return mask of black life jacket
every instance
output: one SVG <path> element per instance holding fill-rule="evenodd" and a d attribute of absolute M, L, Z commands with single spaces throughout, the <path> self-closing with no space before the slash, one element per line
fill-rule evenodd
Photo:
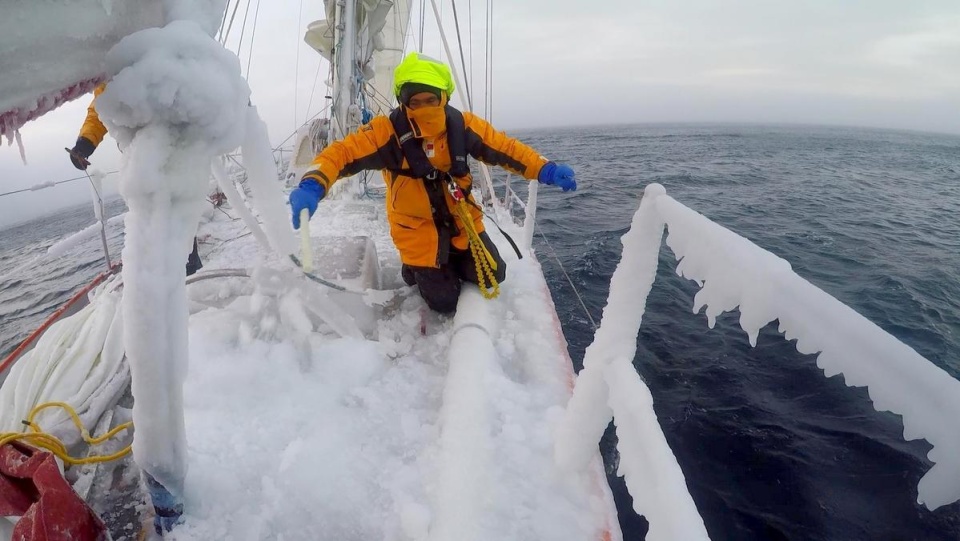
<path fill-rule="evenodd" d="M 424 184 L 431 207 L 432 217 L 438 232 L 437 264 L 442 265 L 448 263 L 451 240 L 459 234 L 454 218 L 447 205 L 444 192 L 447 188 L 447 183 L 452 181 L 451 177 L 460 178 L 467 176 L 470 172 L 466 154 L 466 131 L 462 112 L 448 105 L 445 106 L 447 142 L 451 160 L 450 171 L 440 171 L 430 163 L 423 148 L 423 140 L 415 137 L 409 120 L 402 108 L 394 109 L 389 116 L 399 142 L 402 156 L 407 161 L 408 167 L 402 168 L 402 159 L 396 166 L 386 168 L 395 175 L 402 175 L 421 180 Z M 467 185 L 463 190 L 468 198 L 471 186 Z"/>
<path fill-rule="evenodd" d="M 393 172 L 414 178 L 427 179 L 436 174 L 446 173 L 456 178 L 462 178 L 470 173 L 466 151 L 466 133 L 463 113 L 449 105 L 445 107 L 447 141 L 451 162 L 450 171 L 440 172 L 430 163 L 422 146 L 422 141 L 415 137 L 409 120 L 402 108 L 394 109 L 389 116 L 400 145 L 403 156 L 407 160 L 409 167 L 405 169 L 389 169 Z"/>
<path fill-rule="evenodd" d="M 447 104 L 445 108 L 447 141 L 451 162 L 450 170 L 445 172 L 437 169 L 430 163 L 422 146 L 422 140 L 415 137 L 409 119 L 401 108 L 394 109 L 389 116 L 400 146 L 401 156 L 394 155 L 393 161 L 396 165 L 386 169 L 395 175 L 402 175 L 421 180 L 424 184 L 431 207 L 432 218 L 438 231 L 437 265 L 442 265 L 448 263 L 451 240 L 459 234 L 459 230 L 446 203 L 444 192 L 448 183 L 452 183 L 452 178 L 462 178 L 470 175 L 470 169 L 467 161 L 465 124 L 462 112 Z M 484 212 L 471 198 L 472 183 L 468 183 L 462 190 L 468 203 Z M 497 225 L 498 230 L 502 233 L 520 259 L 524 258 L 512 238 Z M 404 157 L 408 164 L 408 168 L 401 168 Z"/>

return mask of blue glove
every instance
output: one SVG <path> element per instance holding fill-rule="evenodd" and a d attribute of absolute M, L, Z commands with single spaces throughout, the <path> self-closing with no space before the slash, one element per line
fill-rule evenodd
<path fill-rule="evenodd" d="M 289 200 L 292 212 L 292 221 L 294 229 L 300 229 L 300 214 L 303 209 L 307 209 L 311 218 L 316 210 L 319 202 L 325 195 L 325 188 L 315 180 L 311 178 L 305 178 L 300 182 L 299 186 L 290 193 Z"/>
<path fill-rule="evenodd" d="M 539 182 L 548 185 L 555 185 L 561 188 L 564 192 L 576 190 L 576 185 L 575 174 L 572 168 L 565 164 L 550 161 L 542 167 L 538 177 Z"/>

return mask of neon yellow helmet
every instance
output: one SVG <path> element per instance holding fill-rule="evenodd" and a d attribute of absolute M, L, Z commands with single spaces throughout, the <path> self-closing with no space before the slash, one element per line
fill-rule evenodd
<path fill-rule="evenodd" d="M 402 86 L 407 83 L 418 83 L 434 87 L 446 92 L 448 101 L 454 90 L 454 82 L 448 66 L 438 60 L 412 51 L 405 57 L 395 70 L 393 88 L 395 96 L 399 99 Z"/>

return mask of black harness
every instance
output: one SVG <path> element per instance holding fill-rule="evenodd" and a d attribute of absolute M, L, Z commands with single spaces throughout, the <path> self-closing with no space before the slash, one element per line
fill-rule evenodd
<path fill-rule="evenodd" d="M 422 144 L 417 138 L 410 120 L 400 107 L 391 112 L 390 119 L 401 147 L 402 152 L 408 163 L 409 168 L 392 170 L 399 174 L 422 179 L 441 174 L 429 161 L 423 149 Z M 458 109 L 445 105 L 447 141 L 451 158 L 451 166 L 448 174 L 458 178 L 466 176 L 470 173 L 466 150 L 466 133 L 463 115 Z"/>
<path fill-rule="evenodd" d="M 467 161 L 465 124 L 462 112 L 448 105 L 445 109 L 448 150 L 451 158 L 450 171 L 440 171 L 431 164 L 422 145 L 422 140 L 417 137 L 410 120 L 401 108 L 394 109 L 389 116 L 399 143 L 402 157 L 396 161 L 397 166 L 386 168 L 394 175 L 402 175 L 421 180 L 424 184 L 431 207 L 431 214 L 438 233 L 437 265 L 442 265 L 448 263 L 451 240 L 460 234 L 446 201 L 445 192 L 448 184 L 456 185 L 453 179 L 467 177 L 471 172 Z M 469 195 L 473 184 L 469 183 L 462 189 L 467 202 L 481 210 Z M 512 239 L 500 229 L 521 260 L 522 256 Z M 408 168 L 402 168 L 403 157 L 407 160 Z"/>
<path fill-rule="evenodd" d="M 470 172 L 466 157 L 466 131 L 462 113 L 449 105 L 445 107 L 446 119 L 447 142 L 451 159 L 450 171 L 446 172 L 438 170 L 430 163 L 422 146 L 422 140 L 416 137 L 411 122 L 401 108 L 394 109 L 389 116 L 399 142 L 402 154 L 408 163 L 408 168 L 387 168 L 395 175 L 402 175 L 422 180 L 431 206 L 431 214 L 439 236 L 438 243 L 437 264 L 442 265 L 448 263 L 451 240 L 459 234 L 459 230 L 446 202 L 445 193 L 447 184 L 453 182 L 452 177 L 466 177 Z M 464 190 L 467 195 L 470 191 L 469 184 Z"/>

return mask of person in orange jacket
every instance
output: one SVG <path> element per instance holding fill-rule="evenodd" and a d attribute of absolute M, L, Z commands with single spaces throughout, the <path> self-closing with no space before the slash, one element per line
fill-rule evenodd
<path fill-rule="evenodd" d="M 576 189 L 575 174 L 569 166 L 549 161 L 532 148 L 496 130 L 483 119 L 469 112 L 461 112 L 447 104 L 455 86 L 446 64 L 417 53 L 410 53 L 397 67 L 394 76 L 394 91 L 400 106 L 388 115 L 377 116 L 354 133 L 322 149 L 290 198 L 294 229 L 299 229 L 301 211 L 306 209 L 312 217 L 319 202 L 338 179 L 365 170 L 383 170 L 387 188 L 386 207 L 391 236 L 402 261 L 401 275 L 408 285 L 416 284 L 427 305 L 439 313 L 455 312 L 463 281 L 484 284 L 483 277 L 478 275 L 486 263 L 476 261 L 475 252 L 489 262 L 497 284 L 506 278 L 506 265 L 484 228 L 481 211 L 470 194 L 472 183 L 467 156 L 567 191 Z M 468 214 L 458 213 L 459 196 L 466 197 Z M 479 236 L 472 241 L 468 229 L 476 231 Z"/>
<path fill-rule="evenodd" d="M 85 171 L 90 164 L 88 160 L 104 138 L 108 131 L 107 127 L 101 121 L 95 108 L 96 98 L 106 89 L 106 83 L 102 83 L 94 89 L 94 98 L 88 107 L 86 117 L 81 127 L 79 135 L 74 146 L 70 151 L 70 160 L 77 169 Z M 196 273 L 203 265 L 198 253 L 198 242 L 195 236 L 192 251 L 188 256 L 186 267 L 186 277 Z"/>

